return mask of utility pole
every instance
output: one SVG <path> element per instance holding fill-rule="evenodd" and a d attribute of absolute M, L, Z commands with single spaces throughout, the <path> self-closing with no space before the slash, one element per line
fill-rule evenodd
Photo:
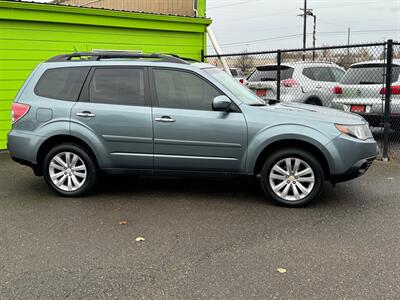
<path fill-rule="evenodd" d="M 307 26 L 307 21 L 306 23 L 307 13 L 307 0 L 304 0 L 303 17 L 303 54 L 302 56 L 304 62 L 305 58 L 305 54 L 306 42 L 306 38 L 307 30 L 306 32 Z"/>
<path fill-rule="evenodd" d="M 350 43 L 350 34 L 351 30 L 349 26 L 347 36 L 347 44 L 349 47 Z"/>
<path fill-rule="evenodd" d="M 304 12 L 300 15 L 297 16 L 303 17 L 303 49 L 302 60 L 304 61 L 306 56 L 305 49 L 306 49 L 306 45 L 307 27 L 307 16 L 313 16 L 312 9 L 307 9 L 307 0 L 304 0 L 304 8 L 299 8 Z M 315 21 L 316 21 L 315 17 L 314 20 Z M 315 27 L 315 22 L 314 25 Z"/>
<path fill-rule="evenodd" d="M 314 20 L 313 31 L 313 48 L 317 47 L 316 46 L 316 23 L 317 18 L 315 14 L 311 13 L 311 16 L 312 14 Z M 313 61 L 315 60 L 316 56 L 315 49 L 313 51 Z"/>

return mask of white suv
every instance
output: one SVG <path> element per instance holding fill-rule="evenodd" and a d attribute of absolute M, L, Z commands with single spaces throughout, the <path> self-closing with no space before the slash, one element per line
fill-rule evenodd
<path fill-rule="evenodd" d="M 328 62 L 292 62 L 294 63 L 281 64 L 281 79 L 280 83 L 281 89 L 281 95 L 280 100 L 284 102 L 297 102 L 325 106 L 329 106 L 333 98 L 332 89 L 341 79 L 345 73 L 345 70 L 336 64 Z M 245 84 L 260 97 L 266 100 L 277 99 L 277 72 L 278 66 L 276 63 L 257 67 L 247 78 Z"/>
<path fill-rule="evenodd" d="M 331 107 L 346 111 L 360 114 L 368 121 L 371 126 L 378 127 L 383 126 L 383 117 L 385 96 L 386 90 L 385 86 L 386 74 L 386 62 L 379 60 L 374 61 L 369 61 L 353 64 L 342 79 L 339 85 L 335 86 L 333 90 L 334 98 Z M 400 59 L 393 60 L 391 84 L 391 118 L 392 128 L 396 129 L 400 129 Z"/>

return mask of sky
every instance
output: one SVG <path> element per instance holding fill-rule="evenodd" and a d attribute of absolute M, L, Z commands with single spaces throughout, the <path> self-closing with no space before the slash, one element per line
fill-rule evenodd
<path fill-rule="evenodd" d="M 302 47 L 303 19 L 297 15 L 301 14 L 304 0 L 207 0 L 207 16 L 213 20 L 211 27 L 224 53 L 236 53 L 244 51 L 261 51 Z M 313 9 L 313 13 L 317 16 L 316 46 L 333 45 L 342 45 L 347 44 L 347 32 L 350 27 L 350 43 L 361 43 L 380 42 L 389 38 L 400 41 L 400 0 L 308 0 L 308 8 Z M 312 47 L 312 37 L 313 17 L 307 17 L 307 46 Z M 208 54 L 215 53 L 211 44 L 208 40 Z M 36 2 L 49 2 L 45 0 L 36 0 Z"/>
<path fill-rule="evenodd" d="M 211 26 L 224 53 L 235 53 L 245 51 L 257 51 L 294 48 L 301 48 L 303 43 L 303 18 L 298 16 L 304 4 L 304 0 L 208 0 L 207 7 L 207 16 L 214 20 Z M 313 9 L 313 13 L 317 16 L 316 46 L 331 45 L 340 45 L 347 44 L 347 31 L 350 26 L 350 43 L 358 43 L 379 42 L 390 38 L 400 41 L 400 0 L 307 0 L 308 8 Z M 313 17 L 307 17 L 307 46 L 312 47 L 312 37 Z M 208 43 L 209 53 L 213 52 L 212 46 Z"/>

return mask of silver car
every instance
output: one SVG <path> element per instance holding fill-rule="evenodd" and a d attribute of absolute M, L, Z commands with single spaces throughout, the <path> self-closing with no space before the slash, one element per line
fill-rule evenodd
<path fill-rule="evenodd" d="M 333 63 L 325 62 L 295 62 L 293 63 L 281 64 L 281 95 L 280 100 L 284 102 L 296 102 L 324 106 L 329 106 L 333 98 L 332 89 L 341 79 L 345 73 L 344 69 Z M 255 71 L 247 77 L 246 85 L 260 97 L 266 100 L 277 98 L 277 72 L 278 66 L 275 64 L 271 64 L 257 67 Z"/>
<path fill-rule="evenodd" d="M 377 155 L 377 147 L 367 124 L 360 116 L 327 108 L 294 103 L 267 104 L 229 75 L 213 66 L 166 55 L 110 52 L 60 54 L 39 65 L 27 79 L 13 103 L 13 125 L 8 137 L 8 147 L 12 158 L 19 163 L 30 166 L 36 175 L 43 176 L 50 188 L 64 196 L 82 196 L 93 188 L 100 174 L 132 173 L 146 175 L 251 176 L 257 177 L 267 198 L 285 206 L 303 206 L 319 197 L 325 180 L 335 183 L 349 180 L 365 173 Z"/>
<path fill-rule="evenodd" d="M 344 111 L 357 113 L 361 115 L 369 122 L 371 126 L 378 127 L 383 125 L 383 118 L 385 94 L 385 77 L 386 63 L 381 60 L 378 61 L 370 61 L 353 64 L 346 73 L 339 85 L 333 88 L 334 99 L 331 106 Z M 391 95 L 391 110 L 392 124 L 400 124 L 395 119 L 400 120 L 400 60 L 393 60 Z"/>

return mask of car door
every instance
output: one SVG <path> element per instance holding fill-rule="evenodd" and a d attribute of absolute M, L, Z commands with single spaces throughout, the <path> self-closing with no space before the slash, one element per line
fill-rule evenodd
<path fill-rule="evenodd" d="M 82 135 L 84 131 L 87 139 L 93 134 L 104 150 L 106 157 L 102 158 L 110 164 L 106 167 L 114 168 L 153 169 L 153 127 L 149 94 L 147 69 L 142 67 L 110 66 L 92 68 L 86 81 L 79 100 L 71 110 L 71 134 Z"/>
<path fill-rule="evenodd" d="M 304 89 L 306 93 L 306 98 L 316 98 L 321 100 L 321 105 L 327 106 L 331 103 L 333 96 L 332 92 L 332 88 L 337 84 L 337 77 L 339 77 L 338 73 L 333 71 L 334 67 L 328 66 L 313 66 L 304 68 L 303 75 L 309 79 L 305 85 L 304 83 Z"/>
<path fill-rule="evenodd" d="M 245 152 L 247 144 L 247 128 L 244 116 L 237 107 L 236 112 L 221 112 L 212 110 L 212 100 L 223 93 L 200 75 L 194 72 L 179 69 L 161 68 L 152 68 L 151 73 L 151 78 L 154 103 L 153 112 L 154 136 L 154 166 L 156 170 L 210 171 L 215 172 L 240 172 L 245 162 Z"/>

